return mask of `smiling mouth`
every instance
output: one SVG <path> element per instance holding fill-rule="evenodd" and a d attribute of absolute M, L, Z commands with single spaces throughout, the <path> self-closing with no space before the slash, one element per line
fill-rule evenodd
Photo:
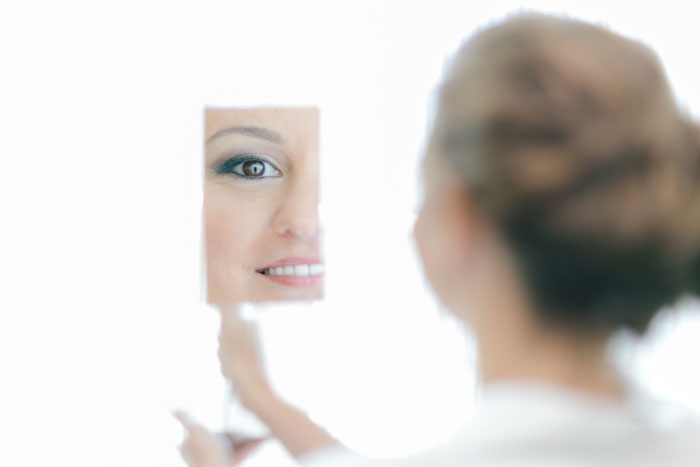
<path fill-rule="evenodd" d="M 294 277 L 300 277 L 319 276 L 323 275 L 324 269 L 324 264 L 313 263 L 315 264 L 302 264 L 273 267 L 262 269 L 257 271 L 258 273 L 269 276 Z"/>
<path fill-rule="evenodd" d="M 323 280 L 324 274 L 324 265 L 318 261 L 318 259 L 287 258 L 265 268 L 256 271 L 268 280 L 284 286 L 299 287 L 313 287 L 320 286 Z"/>

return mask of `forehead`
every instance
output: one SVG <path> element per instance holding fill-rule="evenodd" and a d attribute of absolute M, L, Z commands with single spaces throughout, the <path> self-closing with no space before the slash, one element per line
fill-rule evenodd
<path fill-rule="evenodd" d="M 266 129 L 281 136 L 285 143 L 295 143 L 299 141 L 309 142 L 317 140 L 318 126 L 318 109 L 314 107 L 301 107 L 299 108 L 247 108 L 205 109 L 205 123 L 204 136 L 207 141 L 214 136 L 233 128 L 257 128 Z"/>

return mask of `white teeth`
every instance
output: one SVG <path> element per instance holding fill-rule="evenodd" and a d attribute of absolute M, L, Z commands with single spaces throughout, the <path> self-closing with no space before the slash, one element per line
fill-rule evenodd
<path fill-rule="evenodd" d="M 324 270 L 324 264 L 300 264 L 302 265 L 288 266 L 283 266 L 261 270 L 263 274 L 278 276 L 314 276 L 323 274 Z"/>

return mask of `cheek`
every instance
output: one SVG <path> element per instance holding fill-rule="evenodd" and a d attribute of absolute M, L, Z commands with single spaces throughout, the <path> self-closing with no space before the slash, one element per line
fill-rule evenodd
<path fill-rule="evenodd" d="M 205 237 L 207 264 L 213 266 L 219 266 L 213 269 L 236 269 L 243 268 L 255 261 L 255 250 L 269 223 L 267 214 L 270 208 L 258 199 L 249 203 L 244 197 L 212 190 L 205 194 L 204 213 Z"/>
<path fill-rule="evenodd" d="M 455 290 L 455 285 L 459 283 L 459 263 L 458 252 L 454 250 L 450 235 L 449 219 L 446 213 L 439 211 L 435 206 L 424 206 L 414 226 L 414 232 L 417 244 L 422 260 L 425 276 L 440 300 L 445 304 L 450 303 Z"/>
<path fill-rule="evenodd" d="M 435 212 L 428 206 L 424 205 L 414 227 L 414 233 L 426 275 L 433 287 L 437 287 L 442 278 L 442 273 L 444 266 L 445 251 L 443 249 L 444 242 L 441 237 L 440 220 L 439 214 Z"/>

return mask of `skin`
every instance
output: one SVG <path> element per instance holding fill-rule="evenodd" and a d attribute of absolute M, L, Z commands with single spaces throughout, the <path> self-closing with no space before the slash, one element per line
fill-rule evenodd
<path fill-rule="evenodd" d="M 290 286 L 274 282 L 256 271 L 280 259 L 290 257 L 319 257 L 318 184 L 318 110 L 314 108 L 260 108 L 256 109 L 206 109 L 205 114 L 204 218 L 207 267 L 208 301 L 221 307 L 242 301 L 267 301 L 316 299 L 321 297 L 322 291 L 321 285 L 302 287 Z M 238 176 L 230 164 L 224 173 L 219 173 L 222 163 L 242 154 L 259 154 L 266 164 L 260 178 L 248 179 Z M 264 129 L 260 131 L 231 130 L 252 127 Z M 242 165 L 237 166 L 238 173 L 242 172 Z"/>
<path fill-rule="evenodd" d="M 414 232 L 426 276 L 441 302 L 472 329 L 478 341 L 483 384 L 506 380 L 525 380 L 560 386 L 587 396 L 620 402 L 625 396 L 624 384 L 605 358 L 606 339 L 574 334 L 563 329 L 545 325 L 537 319 L 512 257 L 497 231 L 480 213 L 476 204 L 455 172 L 429 144 L 423 167 L 426 195 L 414 228 Z M 257 414 L 293 455 L 297 456 L 338 442 L 326 432 L 274 394 L 266 380 L 249 338 L 249 329 L 230 311 L 224 311 L 220 347 L 220 358 L 223 372 L 238 389 L 245 406 Z M 210 467 L 204 456 L 193 458 L 190 452 L 189 457 L 192 467 Z M 191 434 L 201 438 L 201 432 L 197 431 Z M 205 446 L 200 439 L 198 448 Z"/>
<path fill-rule="evenodd" d="M 567 387 L 571 390 L 606 399 L 623 400 L 625 393 L 624 383 L 606 358 L 607 336 L 582 335 L 544 323 L 538 318 L 512 255 L 496 228 L 482 215 L 463 183 L 439 153 L 430 150 L 423 162 L 426 199 L 414 227 L 414 233 L 420 252 L 426 276 L 443 304 L 473 330 L 478 342 L 482 380 L 484 384 L 501 380 L 530 380 Z"/>

